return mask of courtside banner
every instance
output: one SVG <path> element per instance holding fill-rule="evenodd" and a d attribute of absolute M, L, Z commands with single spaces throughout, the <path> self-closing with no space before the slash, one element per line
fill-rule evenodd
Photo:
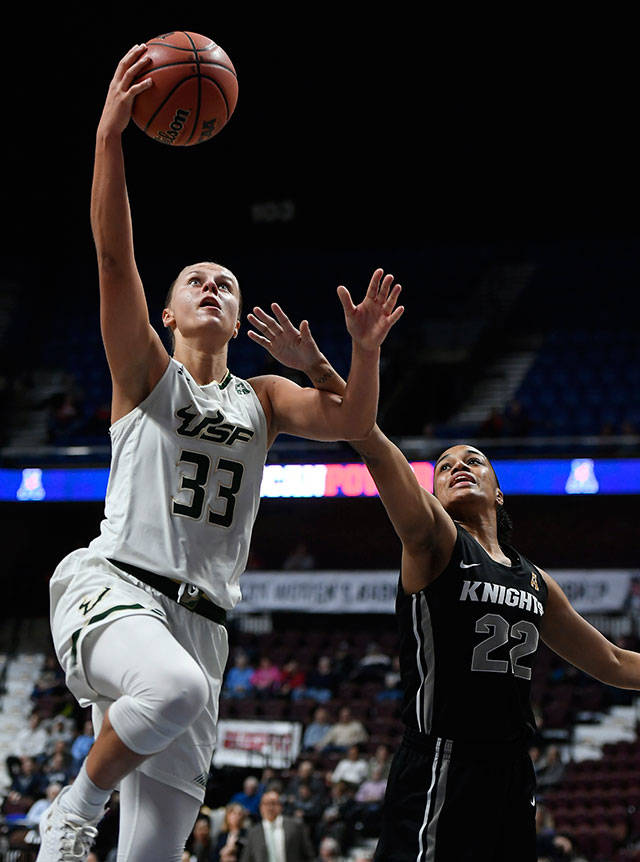
<path fill-rule="evenodd" d="M 217 723 L 217 743 L 213 758 L 213 766 L 234 766 L 260 768 L 270 767 L 280 769 L 291 767 L 297 758 L 300 751 L 302 727 L 300 723 L 279 721 L 222 720 Z"/>
<path fill-rule="evenodd" d="M 394 613 L 398 575 L 397 571 L 357 572 L 316 571 L 307 573 L 249 572 L 241 577 L 242 600 L 233 613 L 288 612 L 333 613 Z M 578 613 L 603 613 L 624 611 L 629 605 L 632 583 L 640 578 L 640 571 L 602 570 L 557 570 L 549 573 L 556 579 Z"/>
<path fill-rule="evenodd" d="M 240 582 L 243 598 L 235 610 L 240 612 L 283 611 L 294 611 L 318 613 L 393 613 L 395 608 L 395 597 L 399 574 L 393 571 L 373 572 L 329 572 L 315 571 L 298 574 L 274 572 L 248 573 L 243 576 Z"/>
<path fill-rule="evenodd" d="M 582 614 L 595 613 L 620 612 L 627 608 L 631 589 L 632 581 L 640 576 L 640 572 L 605 570 L 594 570 L 589 572 L 575 571 L 560 571 L 550 573 L 560 585 L 575 610 Z"/>

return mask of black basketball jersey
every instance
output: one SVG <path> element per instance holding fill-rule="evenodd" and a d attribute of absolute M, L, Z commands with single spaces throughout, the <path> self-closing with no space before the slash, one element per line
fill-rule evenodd
<path fill-rule="evenodd" d="M 530 702 L 530 684 L 547 594 L 547 587 L 539 570 L 513 548 L 503 548 L 513 564 L 509 566 L 495 562 L 466 530 L 457 525 L 457 538 L 451 559 L 442 574 L 426 588 L 415 594 L 407 595 L 399 583 L 396 605 L 400 630 L 400 662 L 404 695 L 402 718 L 407 725 L 421 732 L 444 738 L 471 742 L 514 741 L 530 737 L 536 728 Z"/>

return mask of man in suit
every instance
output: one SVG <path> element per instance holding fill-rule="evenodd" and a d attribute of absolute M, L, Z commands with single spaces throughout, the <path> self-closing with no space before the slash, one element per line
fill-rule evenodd
<path fill-rule="evenodd" d="M 279 793 L 274 790 L 268 790 L 263 794 L 260 805 L 261 822 L 250 828 L 240 862 L 313 862 L 315 854 L 304 823 L 294 818 L 282 816 L 282 806 Z"/>

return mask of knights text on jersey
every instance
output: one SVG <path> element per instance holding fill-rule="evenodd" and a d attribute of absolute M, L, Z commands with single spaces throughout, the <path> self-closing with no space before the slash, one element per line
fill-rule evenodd
<path fill-rule="evenodd" d="M 527 738 L 536 728 L 530 704 L 530 683 L 547 595 L 547 587 L 539 570 L 513 548 L 506 549 L 513 565 L 507 566 L 494 561 L 471 535 L 458 525 L 458 534 L 451 560 L 442 574 L 425 589 L 408 596 L 399 584 L 396 607 L 400 629 L 400 659 L 404 694 L 403 718 L 406 724 L 423 733 L 454 740 L 479 741 L 514 741 Z"/>
<path fill-rule="evenodd" d="M 239 578 L 246 565 L 252 528 L 259 507 L 261 479 L 267 450 L 267 424 L 260 402 L 250 384 L 228 373 L 224 380 L 200 387 L 182 365 L 172 358 L 162 378 L 143 402 L 111 426 L 112 462 L 100 535 L 89 546 L 97 553 L 165 576 L 195 584 L 216 603 L 230 610 L 241 598 Z"/>

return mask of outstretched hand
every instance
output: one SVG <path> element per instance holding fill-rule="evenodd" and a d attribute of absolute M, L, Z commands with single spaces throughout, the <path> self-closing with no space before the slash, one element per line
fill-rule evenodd
<path fill-rule="evenodd" d="M 106 132 L 122 133 L 130 121 L 135 97 L 153 85 L 153 80 L 149 78 L 133 83 L 138 76 L 143 73 L 151 58 L 146 52 L 146 45 L 134 45 L 120 62 L 117 67 L 109 88 L 100 122 L 100 128 Z"/>
<path fill-rule="evenodd" d="M 271 303 L 272 317 L 259 307 L 254 307 L 254 313 L 247 314 L 247 319 L 258 332 L 248 330 L 248 338 L 265 348 L 272 356 L 285 366 L 306 372 L 324 358 L 311 334 L 307 319 L 302 321 L 299 328 L 295 327 L 280 306 L 276 303 Z"/>
<path fill-rule="evenodd" d="M 400 284 L 394 284 L 394 278 L 391 274 L 384 275 L 383 269 L 376 269 L 372 276 L 365 296 L 360 304 L 354 305 L 349 290 L 342 285 L 337 288 L 338 295 L 343 307 L 347 328 L 354 342 L 366 350 L 373 350 L 380 347 L 392 326 L 397 322 L 404 312 L 404 306 L 395 307 L 401 290 Z"/>

